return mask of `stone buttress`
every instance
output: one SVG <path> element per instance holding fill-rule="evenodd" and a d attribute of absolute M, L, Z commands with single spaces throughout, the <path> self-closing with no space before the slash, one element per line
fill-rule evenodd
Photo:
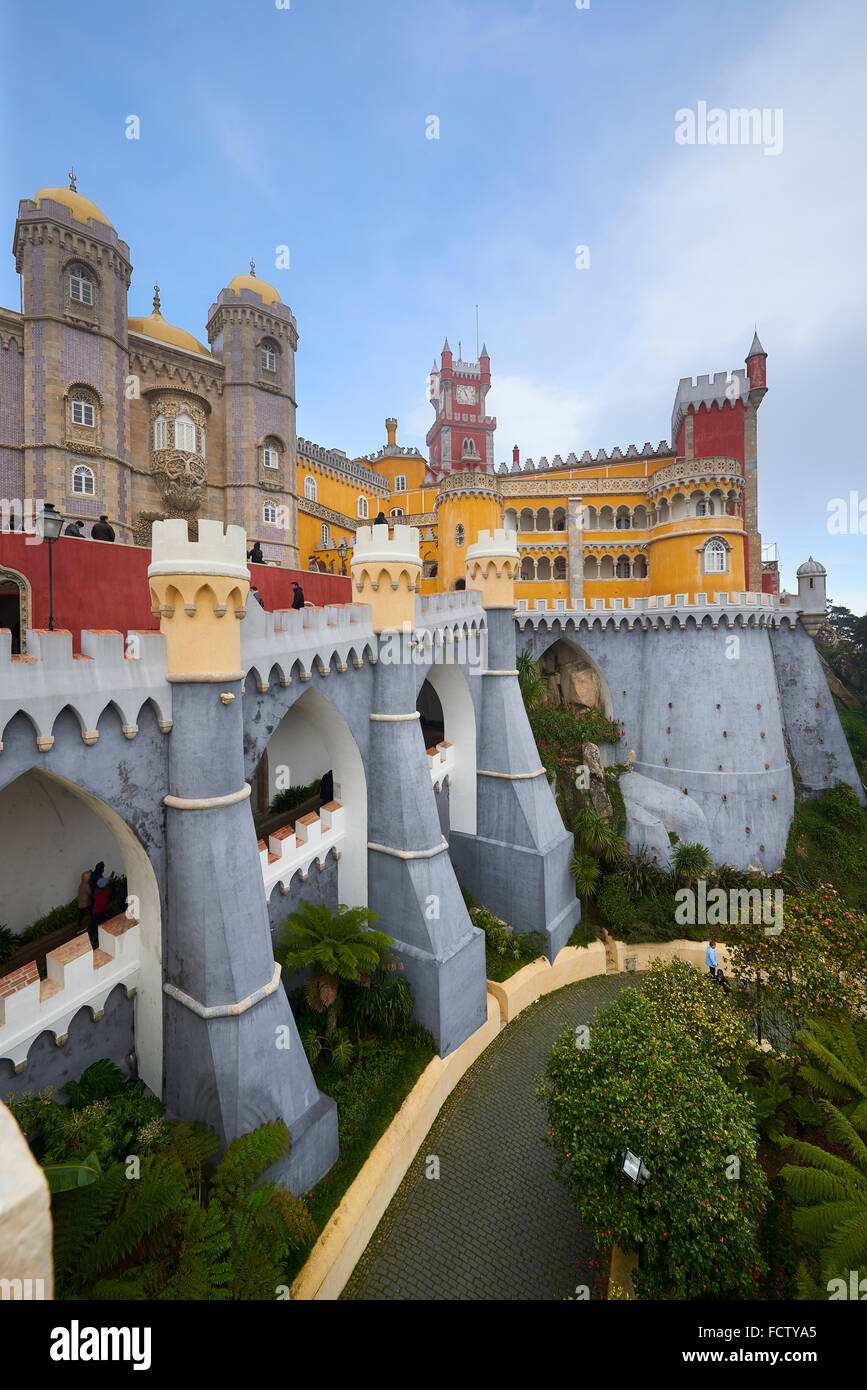
<path fill-rule="evenodd" d="M 164 964 L 164 1099 L 169 1113 L 211 1124 L 224 1144 L 264 1123 L 283 1118 L 291 1132 L 292 1154 L 270 1174 L 298 1193 L 306 1192 L 332 1165 L 338 1154 L 336 1106 L 317 1091 L 274 959 L 259 856 L 243 762 L 243 721 L 240 628 L 249 590 L 243 529 L 209 521 L 200 522 L 198 543 L 188 541 L 185 521 L 155 524 L 149 586 L 167 643 L 168 679 L 173 685 L 174 724 L 169 759 L 169 793 L 166 797 L 167 915 Z"/>
<path fill-rule="evenodd" d="M 487 662 L 480 677 L 481 693 L 477 698 L 477 832 L 475 836 L 452 832 L 451 853 L 462 882 L 478 900 L 520 932 L 539 930 L 546 936 L 551 961 L 568 941 L 581 913 L 570 871 L 574 840 L 564 826 L 540 759 L 526 714 L 517 675 L 514 612 L 514 582 L 520 560 L 514 533 L 499 529 L 493 533 L 482 531 L 466 556 L 467 588 L 482 590 L 488 631 Z"/>
<path fill-rule="evenodd" d="M 445 1057 L 483 1024 L 486 1017 L 484 936 L 470 921 L 443 837 L 417 712 L 411 646 L 416 592 L 421 571 L 418 531 L 397 525 L 390 540 L 387 525 L 358 529 L 351 572 L 358 602 L 371 606 L 374 630 L 380 638 L 373 693 L 368 781 L 368 905 L 380 915 L 376 927 L 392 936 L 416 1001 L 416 1017 L 434 1034 L 440 1055 Z"/>

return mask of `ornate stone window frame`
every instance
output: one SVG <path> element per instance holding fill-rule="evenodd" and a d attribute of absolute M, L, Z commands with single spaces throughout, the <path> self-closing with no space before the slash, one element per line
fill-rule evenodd
<path fill-rule="evenodd" d="M 724 575 L 730 573 L 730 554 L 732 547 L 725 536 L 717 534 L 709 537 L 699 548 L 702 566 L 702 575 Z M 708 557 L 710 553 L 719 554 L 724 551 L 724 568 L 711 568 L 708 563 Z"/>
<path fill-rule="evenodd" d="M 257 375 L 259 383 L 276 388 L 280 385 L 282 346 L 277 338 L 270 334 L 266 334 L 256 343 L 256 353 Z M 265 365 L 268 357 L 273 358 L 273 366 Z"/>
<path fill-rule="evenodd" d="M 78 454 L 97 456 L 102 453 L 102 398 L 97 389 L 87 382 L 76 381 L 69 384 L 64 393 L 64 446 Z M 74 421 L 75 403 L 80 402 L 92 408 L 93 414 L 93 424 Z"/>
<path fill-rule="evenodd" d="M 318 502 L 318 491 L 317 480 L 312 475 L 308 474 L 304 480 L 303 494 L 305 499 L 312 502 Z"/>
<path fill-rule="evenodd" d="M 82 256 L 72 256 L 65 261 L 62 268 L 63 284 L 63 301 L 64 313 L 84 319 L 93 324 L 98 322 L 101 287 L 100 278 L 95 268 Z M 91 302 L 73 297 L 72 288 L 73 277 L 77 271 L 90 282 L 92 298 Z"/>

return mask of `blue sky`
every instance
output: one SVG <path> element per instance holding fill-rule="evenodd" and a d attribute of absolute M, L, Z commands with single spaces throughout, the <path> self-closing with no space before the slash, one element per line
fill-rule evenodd
<path fill-rule="evenodd" d="M 679 377 L 741 367 L 756 323 L 767 353 L 769 392 L 759 414 L 760 524 L 765 543 L 778 542 L 786 588 L 808 552 L 826 563 L 833 600 L 867 610 L 867 535 L 829 535 L 828 503 L 855 490 L 867 502 L 863 422 L 867 280 L 864 271 L 867 14 L 854 0 L 699 3 L 693 0 L 594 0 L 582 11 L 570 0 L 317 0 L 152 4 L 141 10 L 95 0 L 82 18 L 50 0 L 4 11 L 3 48 L 14 56 L 0 99 L 7 135 L 0 186 L 10 242 L 18 200 L 77 171 L 79 191 L 94 199 L 132 247 L 131 314 L 146 314 L 158 279 L 164 316 L 204 340 L 208 306 L 252 256 L 299 320 L 298 433 L 353 455 L 380 447 L 386 414 L 399 416 L 399 440 L 421 446 L 431 415 L 425 377 L 445 338 L 475 356 L 475 303 L 492 360 L 491 412 L 498 416 L 497 459 L 569 453 L 666 439 Z M 755 146 L 680 146 L 674 141 L 675 112 L 704 102 L 717 107 L 783 108 L 783 148 L 776 157 Z M 0 266 L 0 302 L 17 308 L 19 293 L 11 253 Z M 276 248 L 290 247 L 291 269 L 275 269 Z M 140 140 L 124 137 L 129 115 L 140 117 Z M 590 268 L 576 269 L 576 246 L 590 247 Z M 430 115 L 440 118 L 440 140 L 425 138 Z"/>

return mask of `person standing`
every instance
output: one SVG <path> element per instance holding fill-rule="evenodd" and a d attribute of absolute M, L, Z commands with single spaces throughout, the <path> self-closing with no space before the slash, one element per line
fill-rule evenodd
<path fill-rule="evenodd" d="M 102 877 L 98 881 L 93 895 L 92 914 L 90 932 L 90 937 L 94 950 L 98 947 L 98 927 L 111 916 L 110 901 L 110 888 L 109 881 Z"/>
<path fill-rule="evenodd" d="M 710 936 L 706 954 L 706 964 L 708 967 L 711 975 L 722 988 L 727 996 L 730 992 L 730 988 L 726 980 L 722 969 L 718 966 L 718 962 L 716 952 L 716 939 Z"/>
<path fill-rule="evenodd" d="M 93 525 L 90 538 L 103 541 L 110 542 L 115 542 L 115 532 L 110 523 L 107 515 L 101 514 L 98 522 Z"/>
<path fill-rule="evenodd" d="M 86 870 L 82 873 L 77 895 L 78 915 L 77 927 L 79 931 L 85 918 L 90 915 L 93 896 L 91 885 L 91 872 Z"/>
<path fill-rule="evenodd" d="M 292 606 L 293 610 L 303 609 L 305 605 L 305 600 L 303 590 L 298 582 L 293 582 L 294 594 L 293 593 Z"/>
<path fill-rule="evenodd" d="M 259 540 L 254 540 L 251 551 L 247 553 L 247 559 L 253 563 L 261 564 L 264 563 L 264 557 Z"/>
<path fill-rule="evenodd" d="M 64 535 L 75 538 L 84 538 L 83 522 L 80 519 L 69 523 L 65 529 Z"/>

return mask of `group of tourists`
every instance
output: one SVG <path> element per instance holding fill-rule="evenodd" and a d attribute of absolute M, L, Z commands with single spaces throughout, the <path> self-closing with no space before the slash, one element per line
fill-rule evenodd
<path fill-rule="evenodd" d="M 104 861 L 99 861 L 92 870 L 88 869 L 82 873 L 77 896 L 78 912 L 78 929 L 80 930 L 86 919 L 90 917 L 89 934 L 93 949 L 98 948 L 98 927 L 112 916 L 110 901 L 111 885 L 114 880 L 114 874 L 109 874 L 106 878 Z"/>
<path fill-rule="evenodd" d="M 99 518 L 98 522 L 94 523 L 91 530 L 91 538 L 108 542 L 115 542 L 116 534 L 110 523 L 107 515 L 103 514 Z M 78 520 L 69 522 L 64 531 L 64 535 L 73 538 L 86 538 L 83 521 Z"/>

